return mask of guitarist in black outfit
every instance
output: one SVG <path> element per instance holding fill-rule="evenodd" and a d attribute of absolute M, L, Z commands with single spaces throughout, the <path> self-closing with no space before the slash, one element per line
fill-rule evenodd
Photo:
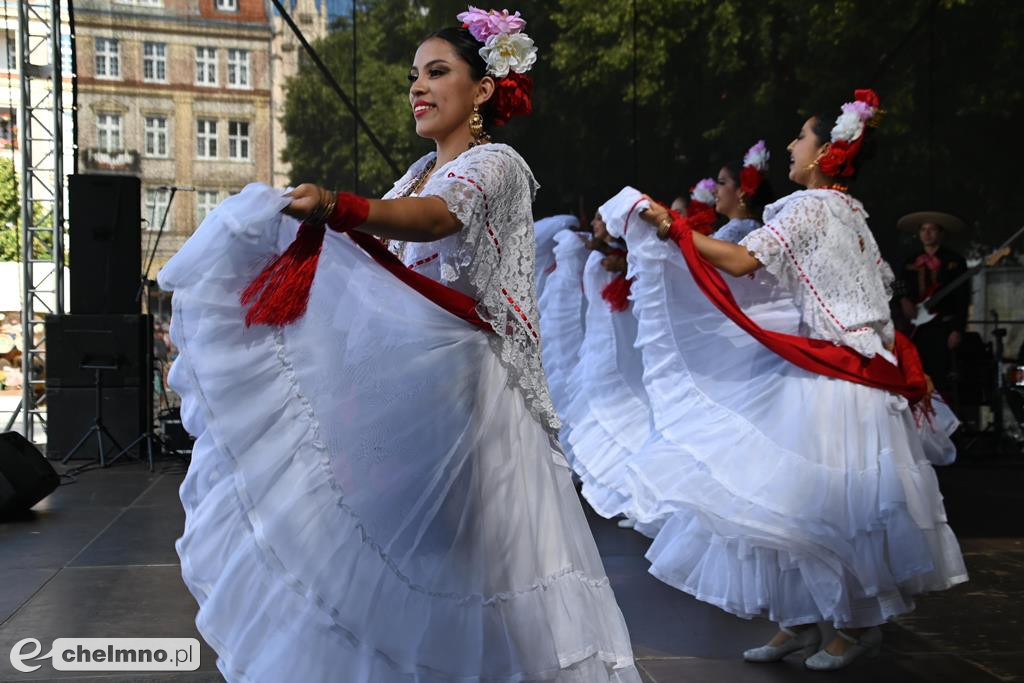
<path fill-rule="evenodd" d="M 908 320 L 914 319 L 916 306 L 966 271 L 965 258 L 941 244 L 946 233 L 962 230 L 966 225 L 956 217 L 938 212 L 918 212 L 902 217 L 899 222 L 900 229 L 916 230 L 922 248 L 904 262 L 900 279 L 901 309 Z M 910 331 L 917 347 L 926 373 L 930 376 L 939 392 L 947 397 L 953 388 L 954 352 L 961 342 L 966 325 L 970 294 L 970 282 L 966 282 L 936 304 L 933 310 L 937 315 L 933 320 Z"/>

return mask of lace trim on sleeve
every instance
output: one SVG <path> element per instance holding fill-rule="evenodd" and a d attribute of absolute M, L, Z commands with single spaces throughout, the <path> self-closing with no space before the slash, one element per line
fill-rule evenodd
<path fill-rule="evenodd" d="M 738 243 L 745 248 L 759 261 L 766 271 L 781 280 L 783 264 L 782 260 L 783 250 L 782 244 L 767 227 L 761 227 L 751 232 Z"/>
<path fill-rule="evenodd" d="M 535 282 L 535 243 L 531 205 L 537 184 L 528 166 L 512 148 L 498 144 L 488 144 L 471 149 L 437 171 L 422 190 L 421 196 L 432 195 L 440 197 L 463 226 L 459 233 L 444 240 L 440 258 L 440 278 L 448 283 L 458 280 L 469 285 L 478 301 L 477 312 L 493 327 L 492 346 L 509 373 L 509 382 L 521 389 L 531 412 L 550 433 L 557 433 L 560 424 L 550 399 L 541 360 L 538 311 Z"/>

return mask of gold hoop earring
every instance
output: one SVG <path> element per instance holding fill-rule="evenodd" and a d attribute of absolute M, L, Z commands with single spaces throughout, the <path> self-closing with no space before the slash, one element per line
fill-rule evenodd
<path fill-rule="evenodd" d="M 469 129 L 474 141 L 470 143 L 473 146 L 489 142 L 489 138 L 484 130 L 484 122 L 482 117 L 479 112 L 479 105 L 474 105 L 473 113 L 469 120 Z"/>

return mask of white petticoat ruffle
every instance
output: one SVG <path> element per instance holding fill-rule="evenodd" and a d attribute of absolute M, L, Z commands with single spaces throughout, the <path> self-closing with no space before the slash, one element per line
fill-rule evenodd
<path fill-rule="evenodd" d="M 539 299 L 543 365 L 547 376 L 550 396 L 557 412 L 564 424 L 571 395 L 569 384 L 570 375 L 578 364 L 583 343 L 586 302 L 583 292 L 583 272 L 589 253 L 582 234 L 566 228 L 554 235 L 553 266 Z M 562 446 L 569 458 L 571 450 L 563 438 Z M 564 429 L 559 436 L 566 434 Z"/>
<path fill-rule="evenodd" d="M 231 681 L 326 681 L 404 683 L 552 681 L 638 683 L 626 630 L 574 491 L 566 462 L 508 377 L 485 335 L 400 283 L 343 235 L 328 232 L 306 316 L 287 329 L 245 328 L 237 294 L 271 256 L 294 238 L 296 223 L 277 213 L 287 202 L 278 190 L 253 184 L 217 208 L 160 275 L 161 287 L 174 290 L 173 337 L 181 352 L 172 370 L 172 384 L 182 395 L 184 424 L 198 439 L 181 493 L 187 525 L 177 544 L 185 582 L 200 604 L 197 625 L 219 656 L 218 668 Z"/>
<path fill-rule="evenodd" d="M 652 574 L 671 585 L 741 617 L 765 616 L 785 625 L 827 621 L 838 627 L 871 626 L 913 609 L 914 594 L 944 589 L 968 579 L 958 545 L 947 523 L 937 482 L 906 401 L 880 390 L 803 371 L 760 345 L 718 311 L 697 287 L 676 245 L 658 241 L 649 225 L 640 223 L 627 234 L 634 306 L 654 424 L 651 440 L 627 464 L 629 491 L 644 521 L 656 521 L 660 528 L 648 552 Z M 800 329 L 800 313 L 770 274 L 760 271 L 755 278 L 727 278 L 738 302 L 761 326 L 792 334 Z"/>
<path fill-rule="evenodd" d="M 634 518 L 639 514 L 626 486 L 625 467 L 629 460 L 643 445 L 650 434 L 650 409 L 642 378 L 644 369 L 640 354 L 634 346 L 636 335 L 636 319 L 629 310 L 613 312 L 601 295 L 603 289 L 616 275 L 605 270 L 601 264 L 603 254 L 595 251 L 590 254 L 585 267 L 583 285 L 586 302 L 585 335 L 577 366 L 570 375 L 568 389 L 570 396 L 566 412 L 562 438 L 571 447 L 571 464 L 582 482 L 582 494 L 597 513 L 608 518 L 622 514 Z"/>

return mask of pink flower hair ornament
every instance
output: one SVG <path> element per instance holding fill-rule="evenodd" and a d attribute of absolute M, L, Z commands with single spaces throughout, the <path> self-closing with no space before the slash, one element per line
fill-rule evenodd
<path fill-rule="evenodd" d="M 504 125 L 512 117 L 529 115 L 532 111 L 532 80 L 528 73 L 537 60 L 537 49 L 532 39 L 522 31 L 526 23 L 518 11 L 511 13 L 507 10 L 484 10 L 470 5 L 468 10 L 457 15 L 458 19 L 474 38 L 482 43 L 479 53 L 486 65 L 486 73 L 495 79 L 497 87 L 491 106 L 495 125 Z"/>

